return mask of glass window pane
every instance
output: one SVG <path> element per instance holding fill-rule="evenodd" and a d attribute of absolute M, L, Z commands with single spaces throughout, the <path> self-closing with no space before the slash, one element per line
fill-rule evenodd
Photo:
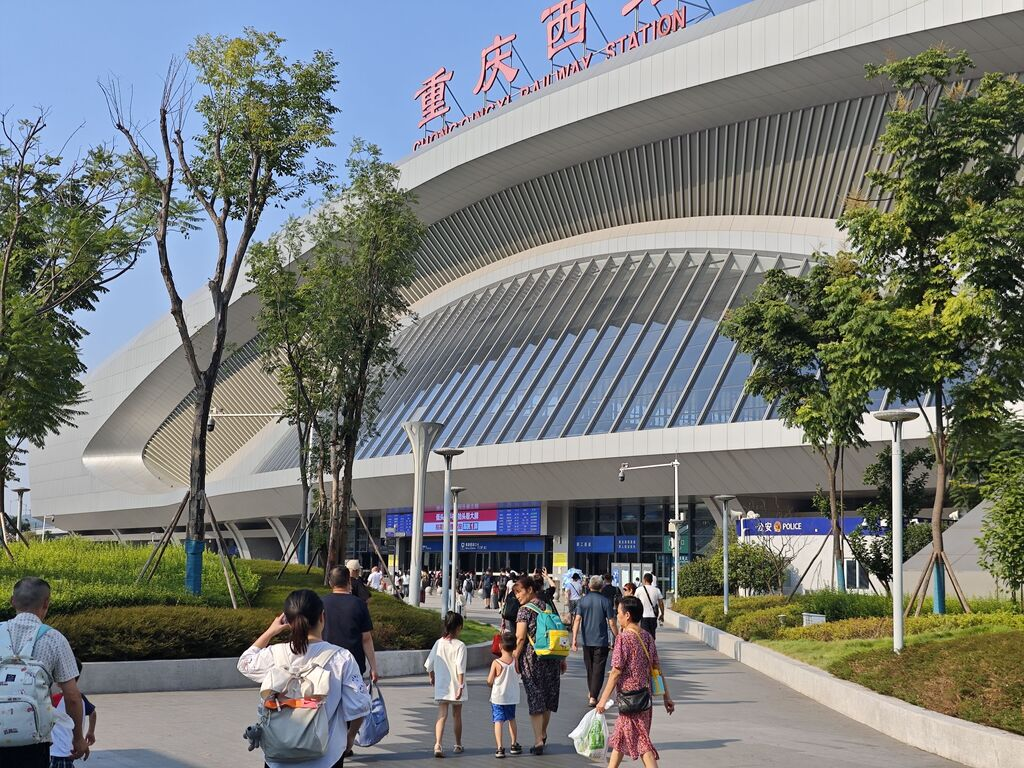
<path fill-rule="evenodd" d="M 716 260 L 705 262 L 680 307 L 651 365 L 633 396 L 623 410 L 622 420 L 615 431 L 629 431 L 639 428 L 642 415 L 692 322 L 700 303 L 704 298 L 721 269 L 724 257 Z"/>
<path fill-rule="evenodd" d="M 688 286 L 697 268 L 689 256 L 685 256 L 687 264 L 676 268 L 671 284 L 654 313 L 646 330 L 639 330 L 639 341 L 634 341 L 628 350 L 622 345 L 623 355 L 629 356 L 629 363 L 617 381 L 590 433 L 597 434 L 608 432 L 621 411 L 626 398 L 646 365 L 652 350 L 662 335 L 680 298 L 679 293 Z M 670 256 L 671 261 L 676 262 L 678 258 Z"/>
<path fill-rule="evenodd" d="M 572 423 L 566 431 L 565 435 L 582 435 L 594 417 L 596 410 L 605 398 L 627 356 L 632 353 L 641 332 L 648 320 L 662 291 L 673 272 L 671 259 L 666 258 L 646 263 L 642 272 L 638 274 L 625 300 L 629 305 L 623 309 L 630 314 L 627 320 L 617 321 L 613 318 L 612 323 L 621 329 L 618 338 L 614 340 L 610 348 L 594 354 L 588 364 L 588 368 L 580 377 L 582 385 L 575 396 L 570 395 L 570 400 L 583 400 Z M 658 274 L 652 276 L 656 269 Z"/>
<path fill-rule="evenodd" d="M 742 274 L 742 267 L 731 257 L 722 276 L 715 287 L 709 300 L 700 310 L 700 316 L 696 317 L 693 331 L 678 361 L 670 373 L 667 384 L 649 414 L 643 429 L 668 427 L 671 415 L 704 350 L 705 346 L 717 328 L 718 323 Z M 699 304 L 695 303 L 690 312 L 698 312 Z"/>
<path fill-rule="evenodd" d="M 611 277 L 603 263 L 589 263 L 585 275 L 580 276 L 571 295 L 552 302 L 538 331 L 542 343 L 536 354 L 529 359 L 529 367 L 521 371 L 517 383 L 514 379 L 506 390 L 515 385 L 515 391 L 503 408 L 500 402 L 495 407 L 502 411 L 486 425 L 487 431 L 481 443 L 510 442 L 515 439 L 523 424 L 534 412 L 546 382 L 571 346 L 587 312 L 585 302 L 595 291 L 599 292 Z"/>

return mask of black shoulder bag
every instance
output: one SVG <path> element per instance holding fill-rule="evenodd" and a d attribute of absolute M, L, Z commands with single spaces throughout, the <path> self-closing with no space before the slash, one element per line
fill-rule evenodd
<path fill-rule="evenodd" d="M 636 714 L 644 712 L 652 708 L 653 704 L 649 683 L 647 686 L 639 690 L 633 691 L 619 691 L 616 698 L 616 704 L 620 714 Z M 638 632 L 634 632 L 638 641 L 646 655 L 647 649 L 643 645 L 643 641 Z"/>

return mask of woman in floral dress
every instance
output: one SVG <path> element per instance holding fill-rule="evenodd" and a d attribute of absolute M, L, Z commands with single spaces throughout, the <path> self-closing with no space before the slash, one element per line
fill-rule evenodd
<path fill-rule="evenodd" d="M 621 630 L 616 639 L 611 662 L 612 670 L 597 707 L 598 713 L 604 713 L 609 706 L 615 691 L 635 692 L 651 686 L 651 666 L 659 667 L 657 648 L 651 635 L 638 625 L 643 614 L 643 604 L 635 596 L 625 596 L 619 603 L 617 618 Z M 659 755 L 650 738 L 652 711 L 651 707 L 645 711 L 631 714 L 618 714 L 609 743 L 612 750 L 607 768 L 618 768 L 624 756 L 629 756 L 631 760 L 642 759 L 645 768 L 657 768 Z M 674 712 L 674 703 L 665 684 L 664 705 L 669 716 Z"/>
<path fill-rule="evenodd" d="M 566 660 L 539 656 L 535 652 L 532 644 L 536 642 L 537 622 L 537 613 L 549 607 L 540 597 L 544 584 L 527 575 L 522 575 L 513 586 L 514 596 L 521 606 L 518 613 L 516 627 L 517 647 L 513 654 L 519 668 L 528 703 L 530 717 L 535 739 L 529 753 L 542 756 L 547 740 L 547 732 L 552 712 L 557 711 L 560 693 L 560 676 L 567 670 Z"/>

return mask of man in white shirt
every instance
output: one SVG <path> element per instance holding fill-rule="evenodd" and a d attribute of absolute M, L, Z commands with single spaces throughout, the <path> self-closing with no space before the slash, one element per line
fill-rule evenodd
<path fill-rule="evenodd" d="M 380 590 L 383 577 L 383 574 L 378 566 L 373 566 L 367 582 L 368 585 L 371 589 L 379 591 Z"/>
<path fill-rule="evenodd" d="M 658 624 L 664 620 L 664 599 L 660 590 L 653 585 L 654 577 L 650 572 L 644 574 L 641 585 L 636 589 L 636 595 L 640 600 L 643 606 L 643 615 L 640 623 L 642 628 L 655 637 Z"/>

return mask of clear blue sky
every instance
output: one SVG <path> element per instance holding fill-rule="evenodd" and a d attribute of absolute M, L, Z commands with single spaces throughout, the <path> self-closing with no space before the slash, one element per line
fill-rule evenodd
<path fill-rule="evenodd" d="M 539 15 L 554 0 L 431 0 L 395 2 L 228 0 L 210 1 L 39 0 L 7 4 L 4 15 L 8 32 L 0 68 L 0 109 L 12 116 L 30 116 L 38 106 L 50 109 L 46 141 L 52 150 L 71 137 L 66 154 L 73 155 L 85 147 L 115 138 L 97 81 L 113 75 L 134 89 L 135 114 L 154 118 L 169 57 L 183 54 L 194 37 L 203 33 L 233 35 L 246 26 L 277 33 L 287 40 L 285 52 L 290 58 L 307 58 L 314 49 L 330 49 L 339 61 L 337 145 L 328 158 L 342 165 L 352 136 L 360 136 L 381 146 L 388 160 L 397 161 L 407 154 L 418 135 L 419 106 L 412 96 L 422 80 L 443 65 L 456 73 L 450 87 L 464 108 L 470 111 L 480 100 L 471 94 L 479 69 L 480 50 L 498 34 L 517 33 L 516 48 L 536 78 L 546 71 L 545 27 Z M 98 310 L 81 318 L 90 334 L 83 344 L 84 361 L 92 369 L 167 310 L 167 298 L 151 252 L 101 300 Z M 210 271 L 210 237 L 201 235 L 176 245 L 175 264 L 183 294 L 199 288 Z M 590 0 L 589 6 L 610 40 L 632 31 L 632 20 L 619 15 L 624 0 Z M 262 239 L 275 230 L 289 211 L 272 211 L 265 217 L 258 235 Z M 711 0 L 718 14 L 747 0 Z M 654 18 L 645 2 L 644 16 Z"/>

